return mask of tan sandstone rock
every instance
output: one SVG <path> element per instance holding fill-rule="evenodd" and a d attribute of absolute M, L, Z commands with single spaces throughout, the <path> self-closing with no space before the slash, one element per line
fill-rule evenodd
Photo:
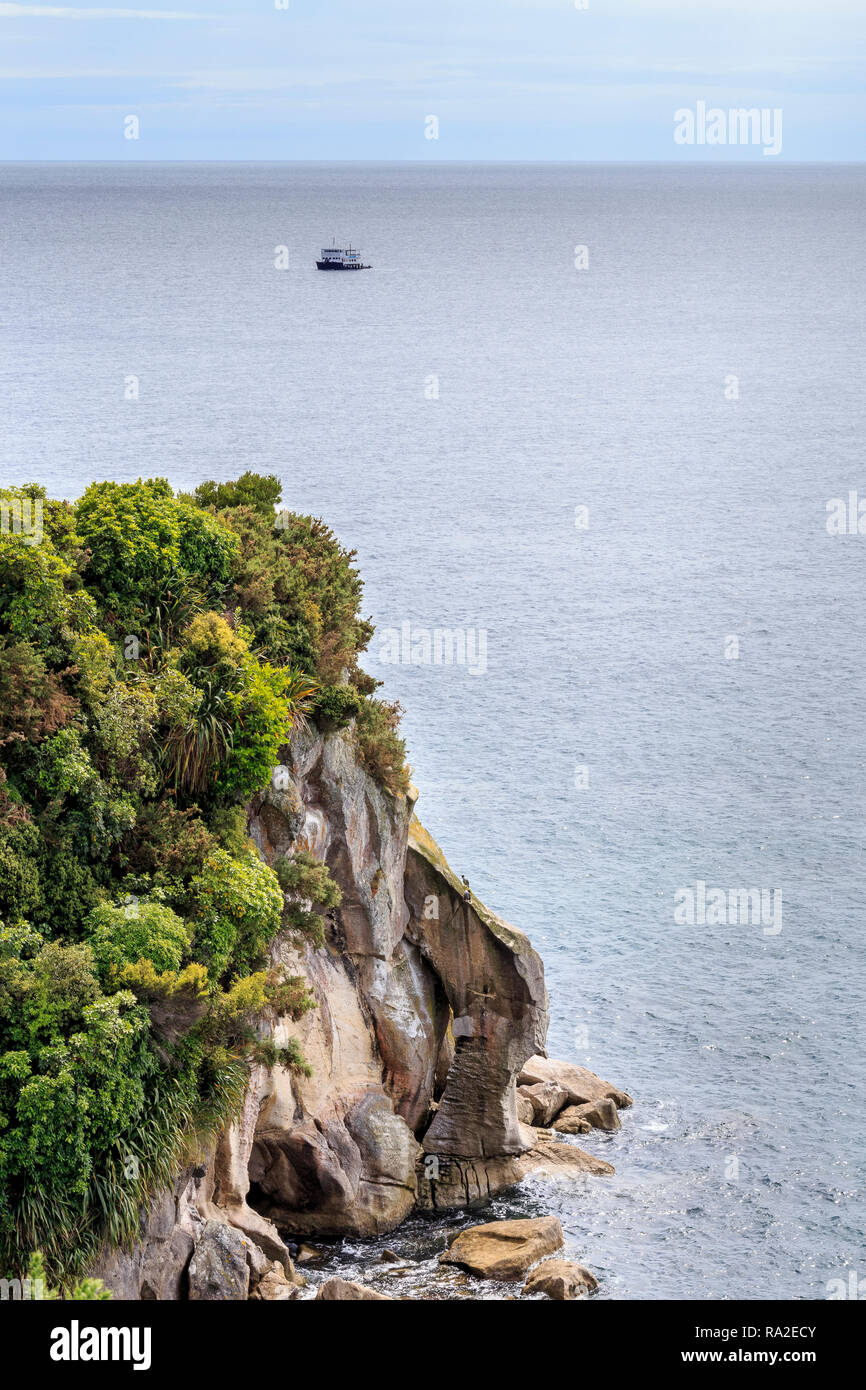
<path fill-rule="evenodd" d="M 518 1086 L 532 1086 L 539 1083 L 555 1081 L 567 1091 L 569 1104 L 579 1105 L 606 1098 L 611 1098 L 620 1109 L 632 1105 L 632 1098 L 585 1068 L 572 1063 L 536 1055 L 531 1057 L 523 1066 L 518 1079 Z"/>
<path fill-rule="evenodd" d="M 440 1262 L 460 1266 L 481 1277 L 500 1280 L 516 1280 L 528 1270 L 536 1261 L 558 1249 L 564 1244 L 560 1223 L 554 1216 L 495 1222 L 468 1228 L 457 1235 L 447 1250 L 440 1255 Z"/>
<path fill-rule="evenodd" d="M 517 1089 L 516 1101 L 518 1121 L 522 1124 L 530 1126 L 534 1125 L 535 1121 L 535 1110 L 530 1100 L 522 1094 L 521 1088 Z"/>
<path fill-rule="evenodd" d="M 542 1127 L 547 1127 L 569 1101 L 569 1092 L 556 1082 L 543 1082 L 530 1086 L 523 1085 L 518 1087 L 518 1100 L 522 1098 L 530 1102 L 533 1112 L 533 1117 L 530 1123 Z"/>
<path fill-rule="evenodd" d="M 456 1046 L 439 1106 L 423 1140 L 424 1153 L 484 1162 L 519 1154 L 525 1147 L 520 1131 L 514 1081 L 527 1058 L 544 1046 L 548 1019 L 548 1003 L 542 962 L 525 936 L 486 907 L 473 894 L 467 902 L 462 883 L 429 833 L 414 817 L 410 826 L 404 890 L 410 916 L 405 933 L 441 982 L 452 1016 L 450 1028 Z"/>
<path fill-rule="evenodd" d="M 579 1113 L 583 1107 L 569 1106 L 562 1111 L 553 1124 L 552 1128 L 556 1133 L 571 1134 L 586 1133 L 591 1132 L 593 1125 Z"/>
<path fill-rule="evenodd" d="M 584 1174 L 599 1176 L 613 1175 L 616 1171 L 612 1165 L 591 1155 L 575 1145 L 559 1139 L 548 1132 L 540 1134 L 534 1147 L 516 1160 L 516 1166 L 521 1179 L 531 1173 L 557 1177 L 565 1177 Z"/>
<path fill-rule="evenodd" d="M 316 1295 L 316 1300 L 335 1301 L 395 1301 L 387 1295 L 381 1294 L 359 1283 L 352 1281 L 348 1281 L 338 1277 L 333 1277 L 321 1285 Z"/>
<path fill-rule="evenodd" d="M 613 1132 L 621 1127 L 616 1105 L 612 1099 L 604 1098 L 583 1105 L 567 1107 L 558 1117 L 552 1127 L 556 1132 L 567 1133 L 586 1132 L 586 1129 L 595 1128 Z"/>
<path fill-rule="evenodd" d="M 250 1296 L 252 1300 L 267 1301 L 291 1301 L 299 1296 L 299 1287 L 288 1278 L 279 1262 L 275 1261 L 270 1268 L 261 1278 Z"/>
<path fill-rule="evenodd" d="M 528 1294 L 540 1293 L 555 1301 L 568 1301 L 576 1299 L 592 1292 L 598 1287 L 598 1281 L 592 1273 L 580 1264 L 555 1258 L 543 1261 L 531 1271 L 523 1287 L 523 1293 Z"/>

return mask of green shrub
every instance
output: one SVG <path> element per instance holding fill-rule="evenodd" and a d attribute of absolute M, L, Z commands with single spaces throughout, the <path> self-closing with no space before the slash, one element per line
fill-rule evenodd
<path fill-rule="evenodd" d="M 282 488 L 279 478 L 274 475 L 263 476 L 247 471 L 238 480 L 222 483 L 207 480 L 195 489 L 195 499 L 198 505 L 207 508 L 223 509 L 244 506 L 260 513 L 273 524 L 275 517 L 275 509 L 281 498 Z"/>
<path fill-rule="evenodd" d="M 363 701 L 357 690 L 352 685 L 329 685 L 319 692 L 312 707 L 312 713 L 317 723 L 326 728 L 337 729 L 343 727 L 359 715 Z"/>
<path fill-rule="evenodd" d="M 121 619 L 145 614 L 171 578 L 196 575 L 215 585 L 228 583 L 238 551 L 237 538 L 218 520 L 187 501 L 176 499 L 164 478 L 129 484 L 106 482 L 91 484 L 76 506 L 76 522 L 81 541 L 91 551 L 86 577 L 99 591 L 105 608 Z"/>
<path fill-rule="evenodd" d="M 0 828 L 0 918 L 11 923 L 33 917 L 43 903 L 42 883 L 36 858 L 40 849 L 39 831 L 34 824 L 20 823 Z"/>
<path fill-rule="evenodd" d="M 62 676 L 48 670 L 43 656 L 31 643 L 0 637 L 0 745 L 34 742 L 66 726 L 78 710 L 78 701 L 64 689 Z M 11 748 L 11 755 L 14 760 L 19 750 Z M 23 756 L 30 757 L 28 749 Z"/>
<path fill-rule="evenodd" d="M 256 966 L 264 955 L 268 945 L 279 929 L 283 898 L 276 876 L 253 851 L 235 859 L 223 850 L 217 850 L 205 861 L 202 874 L 193 881 L 191 889 L 196 912 L 195 929 L 195 955 L 206 965 L 213 982 L 223 978 L 232 967 L 235 971 Z"/>
<path fill-rule="evenodd" d="M 339 906 L 342 901 L 342 893 L 332 877 L 326 864 L 317 860 L 307 851 L 298 851 L 292 856 L 279 856 L 274 864 L 274 871 L 286 897 L 283 918 L 283 925 L 294 934 L 307 940 L 318 949 L 325 944 L 324 922 L 320 914 L 311 909 L 313 903 L 330 909 Z"/>
<path fill-rule="evenodd" d="M 122 907 L 103 904 L 90 914 L 86 925 L 89 941 L 100 976 L 104 981 L 109 980 L 112 968 L 117 972 L 125 965 L 144 960 L 150 963 L 157 972 L 178 971 L 184 955 L 190 944 L 190 933 L 184 921 L 170 908 L 160 902 L 133 898 Z"/>

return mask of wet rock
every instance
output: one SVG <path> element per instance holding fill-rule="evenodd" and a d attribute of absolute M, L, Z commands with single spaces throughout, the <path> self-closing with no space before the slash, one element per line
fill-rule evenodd
<path fill-rule="evenodd" d="M 387 1295 L 381 1294 L 359 1283 L 342 1279 L 338 1277 L 333 1277 L 320 1286 L 316 1296 L 316 1300 L 335 1301 L 395 1301 Z"/>
<path fill-rule="evenodd" d="M 560 1248 L 564 1244 L 560 1223 L 554 1216 L 495 1222 L 468 1228 L 457 1235 L 447 1250 L 440 1255 L 440 1262 L 457 1265 L 481 1277 L 499 1280 L 515 1280 L 522 1276 L 536 1261 Z"/>
<path fill-rule="evenodd" d="M 545 1294 L 548 1298 L 558 1301 L 568 1301 L 577 1299 L 594 1291 L 598 1286 L 598 1281 L 593 1274 L 582 1265 L 572 1262 L 554 1258 L 543 1261 L 531 1271 L 523 1287 L 523 1294 Z"/>
<path fill-rule="evenodd" d="M 451 1158 L 429 1153 L 418 1166 L 417 1205 L 421 1210 L 442 1211 L 484 1205 L 490 1197 L 520 1182 L 522 1176 L 516 1156 L 505 1156 L 500 1158 L 472 1159 Z M 531 1137 L 525 1142 L 527 1148 L 535 1143 L 536 1131 L 529 1131 Z"/>
<path fill-rule="evenodd" d="M 568 1091 L 556 1082 L 539 1082 L 531 1086 L 523 1085 L 519 1086 L 517 1092 L 518 1097 L 528 1101 L 532 1108 L 533 1118 L 529 1123 L 543 1127 L 550 1125 L 552 1121 L 566 1105 L 569 1099 Z"/>
<path fill-rule="evenodd" d="M 305 1243 L 301 1243 L 298 1248 L 295 1259 L 298 1264 L 318 1261 L 324 1258 L 326 1252 L 319 1248 Z"/>
<path fill-rule="evenodd" d="M 191 1301 L 241 1301 L 247 1299 L 250 1280 L 250 1270 L 247 1261 L 248 1242 L 241 1232 L 216 1220 L 208 1220 L 189 1265 L 189 1297 Z"/>

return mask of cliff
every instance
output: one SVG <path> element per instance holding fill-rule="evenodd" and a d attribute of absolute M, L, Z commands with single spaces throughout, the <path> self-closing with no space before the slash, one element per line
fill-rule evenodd
<path fill-rule="evenodd" d="M 107 1252 L 94 1269 L 121 1298 L 187 1297 L 189 1259 L 220 1225 L 231 1227 L 254 1277 L 262 1256 L 293 1273 L 285 1241 L 294 1237 L 377 1236 L 394 1229 L 413 1210 L 468 1206 L 515 1183 L 534 1165 L 609 1173 L 610 1167 L 519 1122 L 517 1081 L 530 1057 L 541 1065 L 549 1015 L 542 963 L 526 937 L 470 895 L 413 811 L 416 792 L 394 797 L 362 768 L 349 733 L 297 733 L 272 784 L 249 808 L 249 832 L 265 862 L 303 848 L 327 864 L 343 895 L 340 908 L 328 914 L 325 946 L 297 946 L 285 932 L 272 943 L 271 960 L 305 979 L 318 1005 L 299 1022 L 279 1020 L 273 1032 L 278 1045 L 296 1036 L 313 1071 L 310 1077 L 260 1065 L 252 1070 L 240 1118 L 225 1130 L 197 1168 L 182 1175 L 142 1218 L 142 1239 L 132 1251 Z M 592 1077 L 586 1091 L 561 1092 L 560 1105 L 607 1096 L 624 1106 L 630 1098 Z M 552 1085 L 532 1072 L 523 1081 Z M 247 1296 L 222 1289 L 212 1297 Z"/>

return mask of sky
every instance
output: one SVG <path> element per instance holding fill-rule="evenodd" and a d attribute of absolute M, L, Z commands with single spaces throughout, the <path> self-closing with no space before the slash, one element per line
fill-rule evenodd
<path fill-rule="evenodd" d="M 95 2 L 84 6 L 0 2 L 0 159 L 62 160 L 715 160 L 849 161 L 866 159 L 866 0 L 428 0 L 145 0 L 145 8 Z M 746 108 L 782 112 L 780 149 L 766 156 L 763 142 L 677 143 L 675 112 L 699 110 Z"/>

